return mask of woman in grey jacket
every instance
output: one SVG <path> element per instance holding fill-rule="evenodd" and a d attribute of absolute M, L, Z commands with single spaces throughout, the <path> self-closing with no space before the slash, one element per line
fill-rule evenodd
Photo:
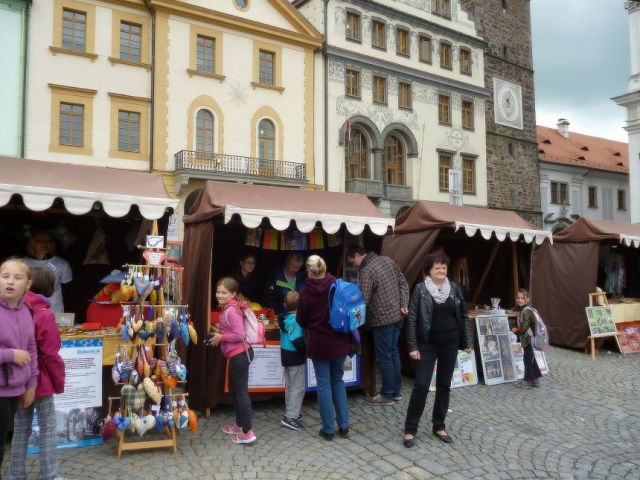
<path fill-rule="evenodd" d="M 415 286 L 410 300 L 408 321 L 407 338 L 409 355 L 416 363 L 414 384 L 406 416 L 403 444 L 408 448 L 413 447 L 420 419 L 423 413 L 435 363 L 437 361 L 435 401 L 432 414 L 433 434 L 444 443 L 452 443 L 452 439 L 448 434 L 445 427 L 445 420 L 449 404 L 450 386 L 459 348 L 468 352 L 472 351 L 473 341 L 465 301 L 459 287 L 447 278 L 449 259 L 443 252 L 435 252 L 428 256 L 424 271 L 427 278 Z"/>

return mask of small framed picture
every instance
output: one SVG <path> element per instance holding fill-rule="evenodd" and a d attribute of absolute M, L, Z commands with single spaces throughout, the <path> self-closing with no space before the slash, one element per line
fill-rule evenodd
<path fill-rule="evenodd" d="M 73 327 L 75 318 L 75 313 L 70 313 L 64 312 L 62 313 L 56 313 L 55 316 L 56 320 L 56 324 L 60 327 Z"/>
<path fill-rule="evenodd" d="M 146 238 L 146 248 L 164 248 L 164 238 L 163 236 L 155 235 L 147 235 Z"/>

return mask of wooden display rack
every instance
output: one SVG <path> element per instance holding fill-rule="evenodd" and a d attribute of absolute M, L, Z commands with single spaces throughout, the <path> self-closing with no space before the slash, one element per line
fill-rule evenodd
<path fill-rule="evenodd" d="M 624 358 L 626 354 L 623 350 L 620 344 L 619 337 L 625 334 L 621 332 L 616 332 L 614 333 L 606 333 L 593 335 L 589 335 L 586 339 L 590 342 L 585 347 L 585 353 L 591 353 L 592 361 L 596 361 L 596 355 L 602 339 L 614 337 L 621 353 Z M 593 308 L 594 302 L 599 306 L 609 306 L 608 300 L 606 296 L 606 292 L 597 292 L 593 293 L 589 293 L 589 306 Z"/>

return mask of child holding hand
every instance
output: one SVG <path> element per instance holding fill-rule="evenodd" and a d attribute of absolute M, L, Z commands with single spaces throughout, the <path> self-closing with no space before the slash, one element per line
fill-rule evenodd
<path fill-rule="evenodd" d="M 31 275 L 29 267 L 22 259 L 11 258 L 0 264 L 0 468 L 3 461 L 5 444 L 9 426 L 17 408 L 27 408 L 33 402 L 38 379 L 37 352 L 34 334 L 34 323 L 30 312 L 25 303 L 26 294 L 31 284 Z"/>

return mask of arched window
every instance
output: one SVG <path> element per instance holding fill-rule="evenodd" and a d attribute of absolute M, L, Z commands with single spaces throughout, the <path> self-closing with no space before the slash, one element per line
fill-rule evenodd
<path fill-rule="evenodd" d="M 404 149 L 401 141 L 396 135 L 390 135 L 385 139 L 384 152 L 384 173 L 385 183 L 395 185 L 405 185 L 404 159 Z"/>
<path fill-rule="evenodd" d="M 213 115 L 209 110 L 202 109 L 197 112 L 196 119 L 196 151 L 200 153 L 210 154 L 214 154 L 214 119 Z"/>
<path fill-rule="evenodd" d="M 356 179 L 357 178 L 364 179 L 368 178 L 368 151 L 366 139 L 362 131 L 358 129 L 352 129 L 346 147 L 345 156 L 346 180 Z"/>
<path fill-rule="evenodd" d="M 265 160 L 275 160 L 275 127 L 272 121 L 264 119 L 260 121 L 258 129 L 258 158 Z"/>

